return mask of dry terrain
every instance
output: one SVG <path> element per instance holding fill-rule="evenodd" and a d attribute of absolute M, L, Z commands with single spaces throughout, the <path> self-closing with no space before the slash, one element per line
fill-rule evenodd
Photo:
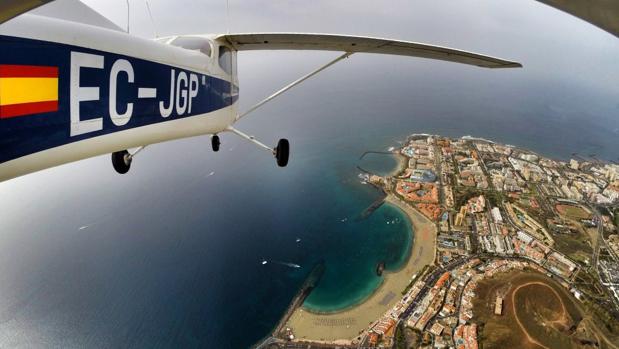
<path fill-rule="evenodd" d="M 617 348 L 612 344 L 616 338 L 609 339 L 600 331 L 597 323 L 582 310 L 582 306 L 564 288 L 551 278 L 536 272 L 525 271 L 525 272 L 502 274 L 490 279 L 480 282 L 477 292 L 478 296 L 474 304 L 474 320 L 480 324 L 480 337 L 483 348 L 509 348 L 552 349 Z M 499 316 L 493 314 L 494 301 L 498 295 L 504 298 L 503 314 Z"/>
<path fill-rule="evenodd" d="M 579 206 L 564 204 L 559 204 L 555 206 L 557 211 L 565 221 L 567 225 L 571 226 L 572 233 L 568 234 L 557 234 L 553 235 L 555 242 L 555 248 L 569 257 L 585 265 L 590 261 L 593 251 L 593 247 L 596 243 L 598 235 L 596 229 L 585 229 L 579 219 L 591 219 L 591 213 L 587 210 Z"/>
<path fill-rule="evenodd" d="M 563 216 L 567 216 L 568 218 L 577 219 L 591 219 L 591 213 L 584 209 L 578 206 L 563 204 L 559 204 L 555 206 L 559 214 Z"/>

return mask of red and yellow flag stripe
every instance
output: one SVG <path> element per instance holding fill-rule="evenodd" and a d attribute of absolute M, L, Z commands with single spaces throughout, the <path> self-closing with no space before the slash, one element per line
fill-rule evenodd
<path fill-rule="evenodd" d="M 58 68 L 49 66 L 9 65 L 0 65 L 0 119 L 9 118 L 28 115 L 49 112 L 53 112 L 58 110 Z"/>

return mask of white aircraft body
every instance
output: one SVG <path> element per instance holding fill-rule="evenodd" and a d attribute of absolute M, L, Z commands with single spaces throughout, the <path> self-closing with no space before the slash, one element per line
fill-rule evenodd
<path fill-rule="evenodd" d="M 273 153 L 279 166 L 286 166 L 289 154 L 289 142 L 283 138 L 273 149 L 233 127 L 236 121 L 293 87 L 335 63 L 357 53 L 385 54 L 435 59 L 490 68 L 522 67 L 519 63 L 454 49 L 398 40 L 327 34 L 289 33 L 263 33 L 183 35 L 154 39 L 136 37 L 111 26 L 79 23 L 85 18 L 61 19 L 27 13 L 19 14 L 45 1 L 24 1 L 8 0 L 0 9 L 0 39 L 0 182 L 32 172 L 102 154 L 111 153 L 113 166 L 120 173 L 127 173 L 135 155 L 147 145 L 187 137 L 210 134 L 213 150 L 219 150 L 219 133 L 232 132 Z M 343 52 L 340 56 L 283 88 L 242 114 L 238 112 L 239 83 L 236 64 L 238 52 L 245 50 L 322 50 Z"/>

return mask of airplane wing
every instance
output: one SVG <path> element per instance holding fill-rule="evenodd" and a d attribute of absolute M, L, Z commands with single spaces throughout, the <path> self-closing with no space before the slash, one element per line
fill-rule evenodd
<path fill-rule="evenodd" d="M 619 37 L 619 2 L 610 0 L 589 0 L 585 1 L 579 0 L 537 0 L 540 2 L 570 14 L 588 22 L 618 37 Z"/>
<path fill-rule="evenodd" d="M 54 0 L 54 2 L 38 8 L 30 12 L 31 14 L 81 23 L 95 26 L 112 30 L 124 32 L 125 31 L 113 22 L 89 6 L 78 0 Z"/>
<path fill-rule="evenodd" d="M 13 18 L 19 15 L 27 12 L 35 8 L 55 0 L 2 0 L 0 3 L 0 24 Z"/>
<path fill-rule="evenodd" d="M 335 51 L 357 53 L 368 53 L 398 55 L 441 60 L 466 64 L 489 68 L 508 68 L 523 67 L 520 63 L 505 60 L 498 58 L 483 55 L 444 47 L 406 41 L 369 37 L 325 34 L 299 33 L 243 33 L 239 34 L 218 35 L 217 40 L 226 42 L 238 51 L 251 50 L 312 50 Z"/>

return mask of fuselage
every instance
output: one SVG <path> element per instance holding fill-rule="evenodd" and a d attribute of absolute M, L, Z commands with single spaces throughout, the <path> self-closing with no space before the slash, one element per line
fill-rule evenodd
<path fill-rule="evenodd" d="M 221 132 L 234 122 L 237 114 L 238 82 L 236 71 L 236 51 L 208 35 L 176 36 L 154 40 L 140 38 L 125 33 L 67 21 L 32 15 L 24 15 L 0 25 L 0 156 L 0 181 L 42 169 L 98 155 L 174 139 Z"/>

